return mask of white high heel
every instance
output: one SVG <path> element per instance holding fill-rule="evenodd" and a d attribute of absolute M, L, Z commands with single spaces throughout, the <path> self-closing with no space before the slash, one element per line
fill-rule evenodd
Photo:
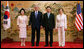
<path fill-rule="evenodd" d="M 61 42 L 60 44 L 59 42 L 59 46 L 62 46 Z"/>
<path fill-rule="evenodd" d="M 64 41 L 62 44 L 62 47 L 66 46 L 65 45 Z"/>
<path fill-rule="evenodd" d="M 25 46 L 25 42 L 23 45 Z"/>
<path fill-rule="evenodd" d="M 66 45 L 62 44 L 62 48 L 63 47 Z"/>
<path fill-rule="evenodd" d="M 23 46 L 23 43 L 21 43 L 21 46 Z"/>
<path fill-rule="evenodd" d="M 63 46 L 61 44 L 58 46 Z"/>

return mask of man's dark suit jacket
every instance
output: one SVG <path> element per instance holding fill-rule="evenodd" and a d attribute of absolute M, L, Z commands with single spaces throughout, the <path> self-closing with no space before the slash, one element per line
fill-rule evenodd
<path fill-rule="evenodd" d="M 35 17 L 35 11 L 33 12 L 31 12 L 30 17 L 29 25 L 32 25 L 32 27 L 40 27 L 41 24 L 42 26 L 42 12 L 38 11 L 37 20 Z"/>
<path fill-rule="evenodd" d="M 49 19 L 46 12 L 43 16 L 43 22 L 42 20 L 43 24 L 42 22 L 43 27 L 47 28 L 48 26 L 49 28 L 50 29 L 56 28 L 55 27 L 55 19 L 54 14 L 50 13 Z"/>

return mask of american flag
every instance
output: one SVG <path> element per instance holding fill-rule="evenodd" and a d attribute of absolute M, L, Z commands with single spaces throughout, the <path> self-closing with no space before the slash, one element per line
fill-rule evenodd
<path fill-rule="evenodd" d="M 81 10 L 80 3 L 77 3 L 77 10 L 75 22 L 75 25 L 78 31 L 81 31 L 83 28 L 83 19 Z"/>

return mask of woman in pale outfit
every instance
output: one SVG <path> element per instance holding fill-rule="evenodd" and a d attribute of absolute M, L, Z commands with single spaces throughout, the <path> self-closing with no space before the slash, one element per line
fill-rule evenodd
<path fill-rule="evenodd" d="M 63 8 L 61 8 L 57 11 L 59 11 L 59 13 L 56 17 L 56 31 L 58 31 L 58 34 L 59 46 L 65 46 L 65 32 L 67 29 L 67 18 L 65 14 L 62 12 L 64 12 Z"/>
<path fill-rule="evenodd" d="M 23 8 L 22 8 L 19 13 L 20 13 L 20 14 L 17 19 L 17 24 L 19 31 L 19 37 L 21 40 L 21 46 L 25 46 L 25 40 L 27 36 L 26 30 L 28 29 L 27 25 L 28 27 L 28 20 L 26 15 L 24 15 L 25 11 Z"/>

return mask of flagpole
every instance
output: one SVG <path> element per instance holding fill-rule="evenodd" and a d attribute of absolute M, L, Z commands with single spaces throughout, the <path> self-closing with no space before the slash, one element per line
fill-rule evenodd
<path fill-rule="evenodd" d="M 78 32 L 80 31 L 77 31 L 77 35 L 76 42 L 78 38 Z M 77 1 L 77 4 L 79 4 L 79 1 Z M 77 12 L 77 11 L 76 10 L 76 12 Z"/>
<path fill-rule="evenodd" d="M 77 29 L 77 39 L 76 37 L 75 42 L 80 42 L 82 40 L 78 37 L 79 35 L 79 31 Z M 77 0 L 77 4 L 80 4 L 79 0 L 78 2 Z M 77 11 L 76 10 L 76 12 L 77 12 Z"/>
<path fill-rule="evenodd" d="M 8 1 L 6 1 L 6 6 L 8 6 Z M 8 33 L 7 33 L 7 37 L 6 38 L 8 38 Z M 7 31 L 6 31 L 7 32 Z"/>
<path fill-rule="evenodd" d="M 78 4 L 81 2 L 77 1 Z"/>
<path fill-rule="evenodd" d="M 81 1 L 77 1 L 78 5 L 80 2 Z M 80 33 L 77 33 L 77 39 L 79 34 Z M 78 32 L 79 32 L 79 31 L 78 30 Z"/>
<path fill-rule="evenodd" d="M 9 34 L 6 29 L 5 31 L 4 29 L 4 31 L 6 34 L 6 38 L 5 39 L 9 38 Z M 6 6 L 8 6 L 8 1 L 6 1 Z"/>

